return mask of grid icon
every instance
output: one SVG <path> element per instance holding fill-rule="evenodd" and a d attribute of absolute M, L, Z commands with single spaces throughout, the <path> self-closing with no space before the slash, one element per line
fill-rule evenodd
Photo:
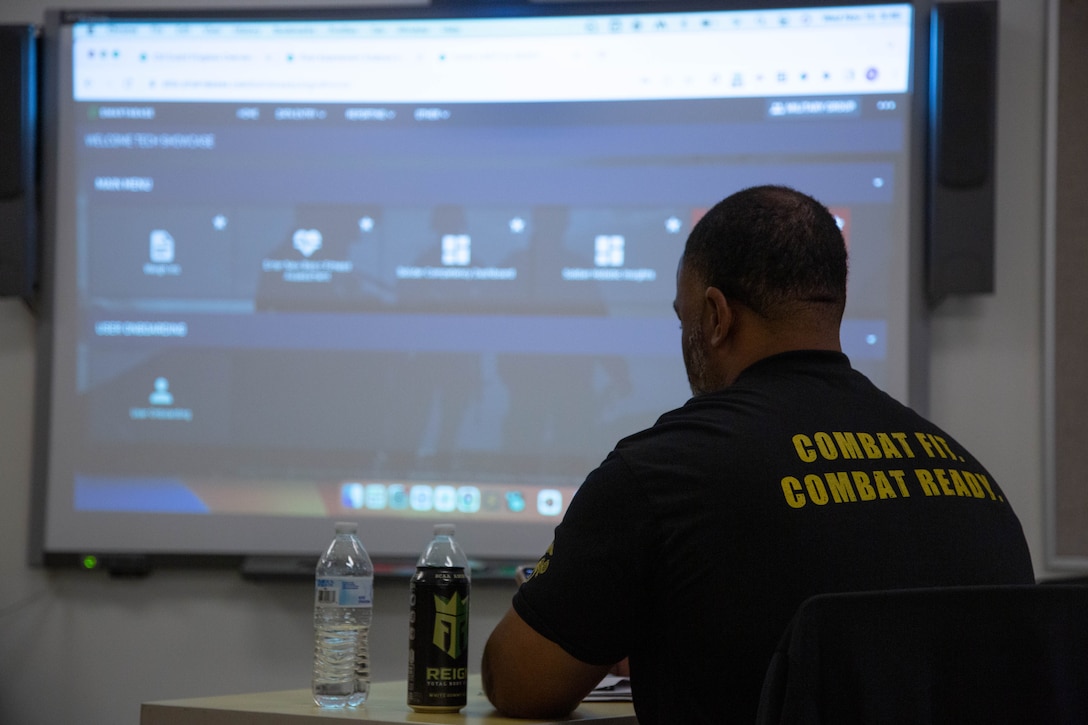
<path fill-rule="evenodd" d="M 623 266 L 625 254 L 625 239 L 623 235 L 598 235 L 595 239 L 595 265 L 599 267 L 618 267 Z"/>
<path fill-rule="evenodd" d="M 446 266 L 467 266 L 471 260 L 471 239 L 469 234 L 447 234 L 442 236 L 442 264 Z"/>

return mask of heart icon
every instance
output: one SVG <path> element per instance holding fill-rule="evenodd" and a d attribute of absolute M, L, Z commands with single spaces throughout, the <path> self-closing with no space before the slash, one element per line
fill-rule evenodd
<path fill-rule="evenodd" d="M 294 247 L 307 258 L 322 247 L 322 236 L 319 230 L 315 229 L 299 229 L 294 232 L 292 239 Z"/>

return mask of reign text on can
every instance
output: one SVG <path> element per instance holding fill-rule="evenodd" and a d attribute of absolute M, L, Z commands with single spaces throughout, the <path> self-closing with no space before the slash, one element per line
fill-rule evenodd
<path fill-rule="evenodd" d="M 467 700 L 469 581 L 463 569 L 418 567 L 410 585 L 409 648 L 408 706 L 419 712 L 457 712 L 465 706 Z"/>

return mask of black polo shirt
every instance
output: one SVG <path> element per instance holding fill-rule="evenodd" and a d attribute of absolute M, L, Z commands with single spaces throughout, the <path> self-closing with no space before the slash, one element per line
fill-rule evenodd
<path fill-rule="evenodd" d="M 996 481 L 970 453 L 943 431 L 878 389 L 838 352 L 802 351 L 773 356 L 750 367 L 726 390 L 692 398 L 682 407 L 663 415 L 652 428 L 622 440 L 579 489 L 533 577 L 514 595 L 514 608 L 531 627 L 585 663 L 608 664 L 630 657 L 636 712 L 641 724 L 753 722 L 762 679 L 778 639 L 801 601 L 815 593 L 924 586 L 1033 582 L 1032 564 L 1021 526 Z"/>

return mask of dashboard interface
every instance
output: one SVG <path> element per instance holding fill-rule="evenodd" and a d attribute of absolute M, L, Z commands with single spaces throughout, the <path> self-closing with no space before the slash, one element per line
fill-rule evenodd
<path fill-rule="evenodd" d="M 377 556 L 417 552 L 434 520 L 452 520 L 472 556 L 536 558 L 581 481 L 621 437 L 645 427 L 689 396 L 672 302 L 677 262 L 690 228 L 711 205 L 739 188 L 764 183 L 794 185 L 830 206 L 846 236 L 851 256 L 849 300 L 841 341 L 853 364 L 899 398 L 906 390 L 906 276 L 913 15 L 910 4 L 744 11 L 700 10 L 521 17 L 70 17 L 55 28 L 60 50 L 51 250 L 52 320 L 45 551 L 307 552 L 326 538 L 329 519 L 360 518 L 364 542 Z"/>

